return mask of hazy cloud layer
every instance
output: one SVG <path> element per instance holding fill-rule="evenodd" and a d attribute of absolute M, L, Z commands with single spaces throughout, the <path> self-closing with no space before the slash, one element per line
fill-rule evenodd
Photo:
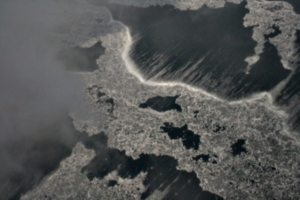
<path fill-rule="evenodd" d="M 41 162 L 51 162 L 51 159 L 47 160 L 47 158 L 59 159 L 59 155 L 56 155 L 60 150 L 66 152 L 74 143 L 74 132 L 67 115 L 69 107 L 78 99 L 78 91 L 80 91 L 81 84 L 79 80 L 65 71 L 63 66 L 57 59 L 57 54 L 61 48 L 59 42 L 55 40 L 53 32 L 63 25 L 65 21 L 61 7 L 61 2 L 57 1 L 19 1 L 0 1 L 0 8 L 0 126 L 0 168 L 1 172 L 0 179 L 1 184 L 0 189 L 0 199 L 5 199 L 16 192 L 11 188 L 14 182 L 18 182 L 11 177 L 15 177 L 20 178 L 19 182 L 25 181 L 27 177 L 21 177 L 25 174 L 36 173 L 31 168 L 38 167 L 43 168 Z M 28 183 L 24 183 L 26 188 Z M 39 179 L 33 176 L 33 179 Z"/>

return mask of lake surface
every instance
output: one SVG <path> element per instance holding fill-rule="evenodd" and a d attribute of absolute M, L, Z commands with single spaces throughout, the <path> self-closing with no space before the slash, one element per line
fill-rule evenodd
<path fill-rule="evenodd" d="M 295 54 L 297 58 L 293 63 L 296 69 L 292 77 L 281 92 L 277 97 L 276 99 L 276 103 L 280 105 L 289 106 L 290 108 L 290 116 L 289 123 L 294 129 L 299 130 L 300 130 L 300 107 L 299 103 L 300 99 L 300 30 L 296 30 L 296 38 L 297 38 L 295 42 L 296 48 L 298 49 L 296 53 Z"/>
<path fill-rule="evenodd" d="M 150 108 L 156 111 L 161 112 L 165 112 L 169 110 L 175 110 L 179 112 L 183 111 L 182 110 L 180 105 L 176 103 L 176 101 L 179 96 L 167 96 L 165 97 L 158 96 L 150 98 L 149 98 L 146 102 L 139 105 L 139 107 L 144 109 L 146 108 Z"/>
<path fill-rule="evenodd" d="M 145 8 L 112 4 L 106 5 L 112 14 L 114 19 L 122 22 L 129 28 L 135 42 L 133 45 L 129 56 L 133 59 L 139 69 L 146 80 L 152 80 L 160 82 L 170 81 L 181 82 L 198 87 L 222 97 L 226 99 L 239 99 L 261 91 L 268 91 L 289 75 L 289 70 L 284 69 L 280 61 L 281 59 L 275 46 L 268 42 L 265 45 L 264 52 L 260 55 L 260 59 L 252 67 L 249 74 L 246 74 L 248 63 L 244 62 L 246 58 L 255 54 L 254 49 L 257 44 L 252 38 L 253 31 L 251 27 L 245 28 L 243 25 L 243 18 L 250 11 L 245 8 L 246 2 L 239 4 L 226 3 L 224 8 L 211 9 L 205 6 L 197 10 L 193 10 L 181 11 L 169 5 L 161 7 L 159 6 L 152 6 Z"/>

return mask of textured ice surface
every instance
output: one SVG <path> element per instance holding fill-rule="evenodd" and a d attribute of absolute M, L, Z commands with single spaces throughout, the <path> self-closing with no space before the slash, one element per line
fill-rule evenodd
<path fill-rule="evenodd" d="M 82 74 L 86 82 L 86 103 L 90 109 L 76 108 L 71 115 L 74 119 L 75 126 L 78 130 L 87 132 L 90 136 L 104 131 L 108 137 L 108 146 L 125 152 L 127 156 L 138 159 L 141 154 L 165 155 L 175 158 L 178 162 L 177 169 L 189 172 L 195 171 L 203 189 L 219 195 L 227 199 L 297 199 L 300 195 L 298 188 L 300 184 L 299 175 L 300 152 L 299 142 L 292 137 L 293 133 L 288 131 L 286 123 L 288 115 L 273 105 L 272 99 L 268 93 L 259 94 L 250 99 L 233 102 L 227 102 L 203 92 L 199 89 L 188 87 L 184 85 L 163 83 L 141 83 L 137 73 L 126 58 L 126 53 L 131 44 L 128 29 L 118 22 L 108 20 L 109 13 L 100 7 L 93 7 L 85 4 L 75 8 L 84 14 L 78 16 L 77 22 L 69 30 L 80 29 L 76 31 L 71 31 L 63 35 L 73 45 L 91 46 L 100 41 L 107 51 L 97 61 L 100 69 L 92 73 Z M 133 179 L 123 179 L 113 172 L 109 174 L 101 180 L 96 178 L 91 181 L 80 170 L 92 160 L 95 154 L 79 144 L 74 149 L 71 156 L 61 163 L 60 168 L 50 176 L 39 186 L 24 196 L 23 199 L 68 199 L 140 199 L 142 191 L 146 190 L 142 182 L 146 176 L 143 172 Z M 268 30 L 265 25 L 275 23 L 279 27 L 287 27 L 286 23 L 295 24 L 295 18 L 299 17 L 294 15 L 284 2 L 276 2 L 283 5 L 281 12 L 285 14 L 284 22 L 273 20 L 282 14 L 261 12 L 274 5 L 256 1 L 248 0 L 250 12 L 246 17 L 245 26 L 259 24 L 253 36 L 259 43 L 257 53 L 264 42 L 263 36 Z M 162 134 L 160 128 L 164 122 L 173 123 L 175 127 L 182 127 L 188 124 L 188 129 L 201 137 L 201 144 L 197 150 L 185 148 L 181 140 L 173 140 L 166 134 Z M 157 112 L 150 109 L 141 109 L 139 105 L 156 96 L 173 96 L 181 94 L 175 102 L 181 106 L 182 111 L 171 110 L 164 112 Z M 293 52 L 292 38 L 284 39 L 280 43 L 278 37 L 287 37 L 294 30 L 279 28 L 284 33 L 271 40 L 282 53 L 283 59 L 290 60 L 284 49 Z M 240 139 L 247 141 L 241 146 L 248 151 L 235 156 L 232 153 L 232 146 Z M 148 199 L 160 199 L 166 194 L 161 191 L 156 191 Z M 93 17 L 101 12 L 104 19 L 100 25 Z M 210 155 L 209 162 L 205 162 L 206 158 L 192 159 L 202 154 Z M 112 187 L 107 186 L 110 180 L 117 180 L 118 184 Z M 165 1 L 176 5 L 176 1 Z M 84 30 L 80 28 L 81 23 L 85 26 Z M 88 18 L 89 24 L 83 24 Z"/>

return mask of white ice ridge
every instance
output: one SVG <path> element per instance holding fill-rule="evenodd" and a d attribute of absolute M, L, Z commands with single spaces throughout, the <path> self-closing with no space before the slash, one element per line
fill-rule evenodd
<path fill-rule="evenodd" d="M 118 22 L 124 26 L 126 30 L 127 36 L 128 37 L 124 50 L 122 54 L 122 58 L 128 71 L 136 77 L 137 77 L 140 82 L 147 85 L 152 86 L 164 86 L 169 87 L 180 86 L 192 91 L 198 91 L 217 100 L 221 101 L 225 101 L 224 100 L 201 89 L 184 83 L 172 81 L 168 82 L 159 82 L 145 79 L 135 63 L 130 57 L 129 54 L 132 46 L 134 42 L 133 39 L 130 34 L 129 28 L 122 23 Z"/>
<path fill-rule="evenodd" d="M 247 0 L 247 4 L 246 8 L 249 9 L 249 13 L 244 17 L 244 27 L 253 27 L 253 34 L 252 38 L 258 43 L 255 49 L 255 54 L 252 59 L 246 58 L 248 63 L 248 73 L 253 63 L 255 63 L 258 55 L 263 51 L 265 39 L 263 35 L 268 34 L 274 31 L 271 27 L 273 25 L 277 26 L 283 32 L 276 37 L 269 39 L 271 43 L 276 46 L 279 54 L 282 58 L 281 61 L 285 69 L 293 69 L 293 67 L 289 65 L 289 61 L 293 60 L 292 56 L 295 50 L 294 43 L 296 39 L 295 34 L 295 30 L 300 28 L 300 15 L 296 14 L 293 9 L 293 6 L 287 2 L 281 1 L 267 1 Z M 168 4 L 172 5 L 181 10 L 195 10 L 205 5 L 211 8 L 223 8 L 226 2 L 236 4 L 240 4 L 243 0 L 191 0 L 187 1 L 173 0 L 159 0 L 161 1 L 153 0 L 142 1 L 134 0 L 111 0 L 109 2 L 124 5 L 132 5 L 140 7 L 145 7 L 157 5 L 162 6 Z M 273 11 L 269 11 L 274 7 L 278 7 Z M 289 28 L 293 26 L 295 27 L 293 29 Z"/>
<path fill-rule="evenodd" d="M 140 82 L 146 85 L 153 86 L 168 87 L 172 87 L 179 86 L 184 88 L 190 91 L 197 92 L 198 92 L 219 101 L 226 102 L 230 104 L 239 104 L 241 103 L 255 101 L 260 99 L 267 98 L 269 102 L 268 110 L 269 109 L 270 109 L 275 112 L 279 115 L 285 117 L 289 116 L 288 115 L 285 111 L 282 110 L 278 107 L 273 104 L 274 100 L 270 92 L 260 92 L 249 96 L 249 97 L 238 100 L 234 100 L 230 101 L 226 100 L 208 92 L 198 87 L 192 86 L 188 84 L 180 82 L 173 81 L 157 82 L 159 81 L 147 80 L 145 79 L 135 63 L 131 58 L 129 55 L 130 53 L 131 48 L 134 43 L 135 42 L 130 33 L 130 31 L 128 27 L 121 22 L 117 21 L 119 23 L 126 29 L 127 39 L 124 49 L 122 53 L 122 58 L 128 71 L 136 77 L 137 77 Z"/>
<path fill-rule="evenodd" d="M 127 40 L 124 49 L 122 53 L 122 58 L 128 71 L 138 79 L 142 83 L 149 86 L 166 87 L 172 87 L 179 86 L 193 92 L 198 92 L 211 98 L 218 101 L 225 102 L 232 105 L 237 104 L 250 103 L 258 100 L 262 100 L 267 99 L 266 108 L 275 113 L 279 116 L 285 118 L 287 122 L 289 115 L 285 110 L 274 104 L 274 97 L 272 94 L 272 90 L 270 91 L 258 92 L 251 95 L 238 100 L 233 100 L 229 101 L 214 94 L 208 92 L 201 88 L 190 85 L 182 82 L 170 81 L 163 81 L 165 82 L 160 81 L 146 80 L 143 76 L 136 63 L 131 59 L 130 54 L 131 48 L 136 40 L 130 35 L 130 29 L 126 25 L 119 21 L 113 19 L 113 17 L 109 10 L 108 11 L 111 17 L 111 22 L 115 21 L 116 22 L 123 26 L 126 30 Z M 286 125 L 285 128 L 286 133 L 292 137 L 297 141 L 297 133 L 295 133 L 290 129 L 288 125 Z M 253 56 L 254 60 L 253 59 L 254 64 L 257 58 L 257 57 Z M 279 85 L 286 80 L 282 80 L 278 85 Z M 273 87 L 277 89 L 277 86 Z"/>
<path fill-rule="evenodd" d="M 126 30 L 127 38 L 123 53 L 122 54 L 122 58 L 125 64 L 128 71 L 136 77 L 137 77 L 140 82 L 146 85 L 153 86 L 162 86 L 171 87 L 180 86 L 194 92 L 199 92 L 212 98 L 219 101 L 225 101 L 231 104 L 253 101 L 267 97 L 272 104 L 274 101 L 271 91 L 267 92 L 259 92 L 243 98 L 238 100 L 233 100 L 229 101 L 217 96 L 202 89 L 185 83 L 173 81 L 163 81 L 165 82 L 160 81 L 146 80 L 138 68 L 135 62 L 131 59 L 130 55 L 130 51 L 132 46 L 139 38 L 137 38 L 134 40 L 130 33 L 129 29 L 126 25 L 119 21 L 113 19 L 111 12 L 107 9 L 108 13 L 109 13 L 111 18 L 110 22 L 115 21 L 122 25 Z M 259 55 L 255 55 L 248 57 L 244 60 L 248 63 L 248 70 L 250 69 L 251 65 L 255 64 L 259 59 Z M 273 105 L 272 110 L 277 112 L 281 115 L 287 116 L 287 113 L 279 110 L 280 108 Z M 241 3 L 238 1 L 231 1 L 234 3 Z M 116 2 L 119 3 L 121 2 Z"/>

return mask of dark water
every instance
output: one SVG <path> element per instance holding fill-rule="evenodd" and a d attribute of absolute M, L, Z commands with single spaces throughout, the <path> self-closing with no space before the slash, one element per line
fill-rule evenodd
<path fill-rule="evenodd" d="M 95 96 L 97 97 L 97 101 L 96 103 L 104 104 L 108 104 L 110 107 L 107 111 L 107 112 L 112 113 L 114 112 L 115 106 L 115 100 L 106 95 L 106 93 L 104 93 L 101 89 L 101 87 L 94 85 L 87 87 L 87 91 L 91 94 L 89 95 Z"/>
<path fill-rule="evenodd" d="M 158 96 L 150 98 L 146 101 L 146 102 L 139 105 L 140 108 L 150 108 L 156 111 L 160 112 L 164 112 L 170 110 L 174 110 L 172 109 L 179 111 L 177 112 L 181 112 L 182 110 L 180 105 L 176 104 L 176 99 L 180 96 L 167 96 L 165 97 Z"/>
<path fill-rule="evenodd" d="M 200 136 L 195 134 L 190 130 L 188 130 L 188 126 L 186 125 L 180 128 L 176 127 L 173 126 L 173 123 L 164 122 L 164 126 L 160 127 L 160 128 L 163 132 L 168 134 L 168 135 L 172 140 L 181 139 L 183 144 L 186 148 L 187 149 L 191 149 L 198 150 L 199 148 L 200 140 Z"/>
<path fill-rule="evenodd" d="M 153 6 L 146 8 L 140 8 L 132 6 L 125 6 L 112 4 L 106 5 L 112 13 L 114 19 L 121 21 L 130 28 L 131 34 L 135 39 L 139 38 L 132 47 L 130 55 L 132 59 L 136 62 L 146 79 L 150 79 L 162 81 L 168 80 L 185 82 L 191 85 L 203 88 L 208 91 L 227 99 L 238 99 L 252 94 L 257 92 L 270 90 L 286 77 L 290 71 L 283 68 L 276 48 L 268 42 L 265 45 L 265 51 L 260 55 L 260 59 L 252 68 L 249 75 L 246 74 L 247 63 L 244 61 L 246 57 L 254 55 L 254 50 L 256 43 L 252 38 L 252 27 L 246 28 L 243 25 L 243 18 L 249 12 L 245 7 L 247 2 L 243 1 L 240 5 L 230 3 L 226 3 L 224 8 L 213 9 L 205 6 L 195 11 L 181 11 L 169 5 L 161 7 L 159 6 Z"/>
<path fill-rule="evenodd" d="M 300 30 L 297 30 L 296 35 L 297 39 L 295 42 L 295 44 L 298 49 L 299 50 L 295 53 L 298 59 L 296 59 L 295 63 L 291 64 L 296 67 L 296 71 L 295 73 L 289 82 L 277 97 L 276 100 L 277 104 L 282 105 L 289 106 L 289 110 L 290 116 L 289 122 L 290 126 L 294 128 L 296 130 L 300 131 L 300 107 L 299 103 L 294 103 L 296 102 L 300 102 Z M 300 14 L 300 1 L 298 0 L 280 0 L 291 4 L 293 6 L 294 10 L 297 14 Z M 278 1 L 276 0 L 268 0 L 271 1 Z M 279 9 L 281 8 L 276 8 Z"/>
<path fill-rule="evenodd" d="M 59 165 L 60 161 L 67 157 L 71 154 L 72 149 L 79 140 L 81 134 L 73 129 L 73 125 L 70 118 L 66 114 L 66 117 L 59 118 L 56 124 L 49 124 L 49 127 L 42 127 L 38 136 L 32 137 L 25 137 L 19 138 L 12 141 L 1 141 L 0 154 L 0 168 L 1 172 L 0 177 L 0 199 L 11 200 L 15 200 L 20 198 L 21 194 L 26 192 L 39 183 L 43 178 L 56 169 Z M 5 153 L 10 156 L 10 160 L 6 161 Z M 9 163 L 15 164 L 10 168 L 8 168 Z"/>
<path fill-rule="evenodd" d="M 279 95 L 277 99 L 278 103 L 283 104 L 289 104 L 292 99 L 295 98 L 300 95 L 300 72 L 298 68 L 295 74 L 286 86 L 281 93 L 281 95 Z"/>
<path fill-rule="evenodd" d="M 245 97 L 258 87 L 263 91 L 267 91 L 271 89 L 281 81 L 277 80 L 283 80 L 290 74 L 290 70 L 283 69 L 283 67 L 280 61 L 281 59 L 275 46 L 268 41 L 266 41 L 264 45 L 264 52 L 260 55 L 260 59 L 251 67 L 250 74 L 246 76 L 238 75 L 232 80 L 240 84 L 230 91 L 234 94 L 244 94 Z M 247 84 L 252 83 L 249 85 Z"/>
<path fill-rule="evenodd" d="M 204 154 L 200 154 L 202 155 L 199 155 L 195 157 L 193 157 L 193 160 L 198 161 L 201 159 L 203 162 L 208 162 L 210 158 L 210 155 L 206 154 L 208 155 Z"/>
<path fill-rule="evenodd" d="M 222 126 L 218 124 L 214 124 L 213 127 L 213 132 L 218 133 L 222 132 L 226 130 L 226 126 Z"/>
<path fill-rule="evenodd" d="M 233 156 L 236 156 L 241 154 L 242 153 L 246 153 L 248 152 L 244 146 L 245 142 L 245 140 L 243 139 L 239 139 L 237 142 L 232 145 L 231 144 L 232 152 Z"/>
<path fill-rule="evenodd" d="M 91 72 L 96 70 L 99 68 L 96 62 L 96 61 L 100 56 L 104 54 L 105 49 L 102 46 L 100 42 L 98 42 L 93 46 L 89 48 L 84 48 L 76 47 L 68 49 L 65 49 L 61 50 L 58 56 L 59 60 L 63 63 L 65 67 L 68 71 L 83 72 Z"/>
<path fill-rule="evenodd" d="M 211 162 L 213 164 L 217 164 L 217 160 L 218 156 L 217 155 L 213 155 L 213 157 L 212 157 L 208 154 L 202 154 L 198 155 L 194 157 L 191 158 L 196 161 L 196 163 L 200 161 L 198 160 L 200 160 L 205 163 Z"/>
<path fill-rule="evenodd" d="M 265 39 L 267 40 L 271 38 L 273 38 L 277 36 L 282 33 L 282 32 L 278 26 L 273 25 L 272 27 L 273 31 L 273 32 L 267 35 L 264 35 Z"/>
<path fill-rule="evenodd" d="M 289 110 L 290 116 L 289 123 L 295 130 L 299 130 L 300 132 L 300 104 L 299 106 L 300 98 L 300 30 L 297 30 L 296 35 L 297 40 L 296 38 L 295 44 L 298 50 L 295 54 L 297 58 L 294 62 L 293 64 L 296 69 L 294 74 L 290 81 L 289 81 L 285 87 L 278 96 L 277 95 L 276 102 L 277 104 L 287 106 Z"/>
<path fill-rule="evenodd" d="M 298 0 L 280 0 L 280 1 L 284 1 L 292 5 L 294 9 L 294 11 L 298 14 L 300 14 L 300 1 Z M 277 1 L 279 0 L 267 0 L 270 1 Z"/>
<path fill-rule="evenodd" d="M 295 55 L 297 59 L 295 60 L 293 64 L 296 68 L 295 72 L 293 76 L 290 81 L 289 81 L 285 87 L 277 97 L 276 99 L 276 103 L 280 105 L 283 105 L 288 107 L 290 116 L 289 123 L 295 130 L 299 130 L 300 132 L 300 104 L 299 106 L 300 98 L 300 30 L 297 30 L 296 35 L 297 40 L 296 38 L 295 44 L 298 50 L 297 49 L 296 55 Z"/>
<path fill-rule="evenodd" d="M 86 166 L 82 168 L 82 172 L 85 173 L 90 180 L 97 178 L 101 179 L 109 173 L 115 170 L 117 171 L 119 176 L 123 178 L 135 178 L 140 172 L 148 172 L 143 183 L 147 189 L 142 194 L 141 199 L 145 199 L 151 195 L 155 190 L 164 191 L 169 187 L 168 191 L 163 198 L 167 200 L 186 199 L 190 200 L 194 199 L 201 200 L 217 200 L 224 199 L 219 196 L 203 190 L 199 185 L 200 183 L 195 173 L 177 170 L 176 167 L 178 164 L 174 158 L 167 156 L 158 156 L 151 154 L 141 154 L 139 158 L 135 160 L 125 154 L 125 152 L 110 148 L 107 148 L 107 137 L 103 132 L 85 139 L 83 143 L 85 144 L 86 148 L 95 150 L 96 154 L 95 158 Z M 117 184 L 110 179 L 109 183 Z"/>
<path fill-rule="evenodd" d="M 119 184 L 117 182 L 116 180 L 110 180 L 108 183 L 108 187 L 112 187 Z"/>
<path fill-rule="evenodd" d="M 115 104 L 114 101 L 114 99 L 113 98 L 109 98 L 105 100 L 105 104 L 106 103 L 111 105 L 111 107 L 108 111 L 108 112 L 113 113 Z"/>

